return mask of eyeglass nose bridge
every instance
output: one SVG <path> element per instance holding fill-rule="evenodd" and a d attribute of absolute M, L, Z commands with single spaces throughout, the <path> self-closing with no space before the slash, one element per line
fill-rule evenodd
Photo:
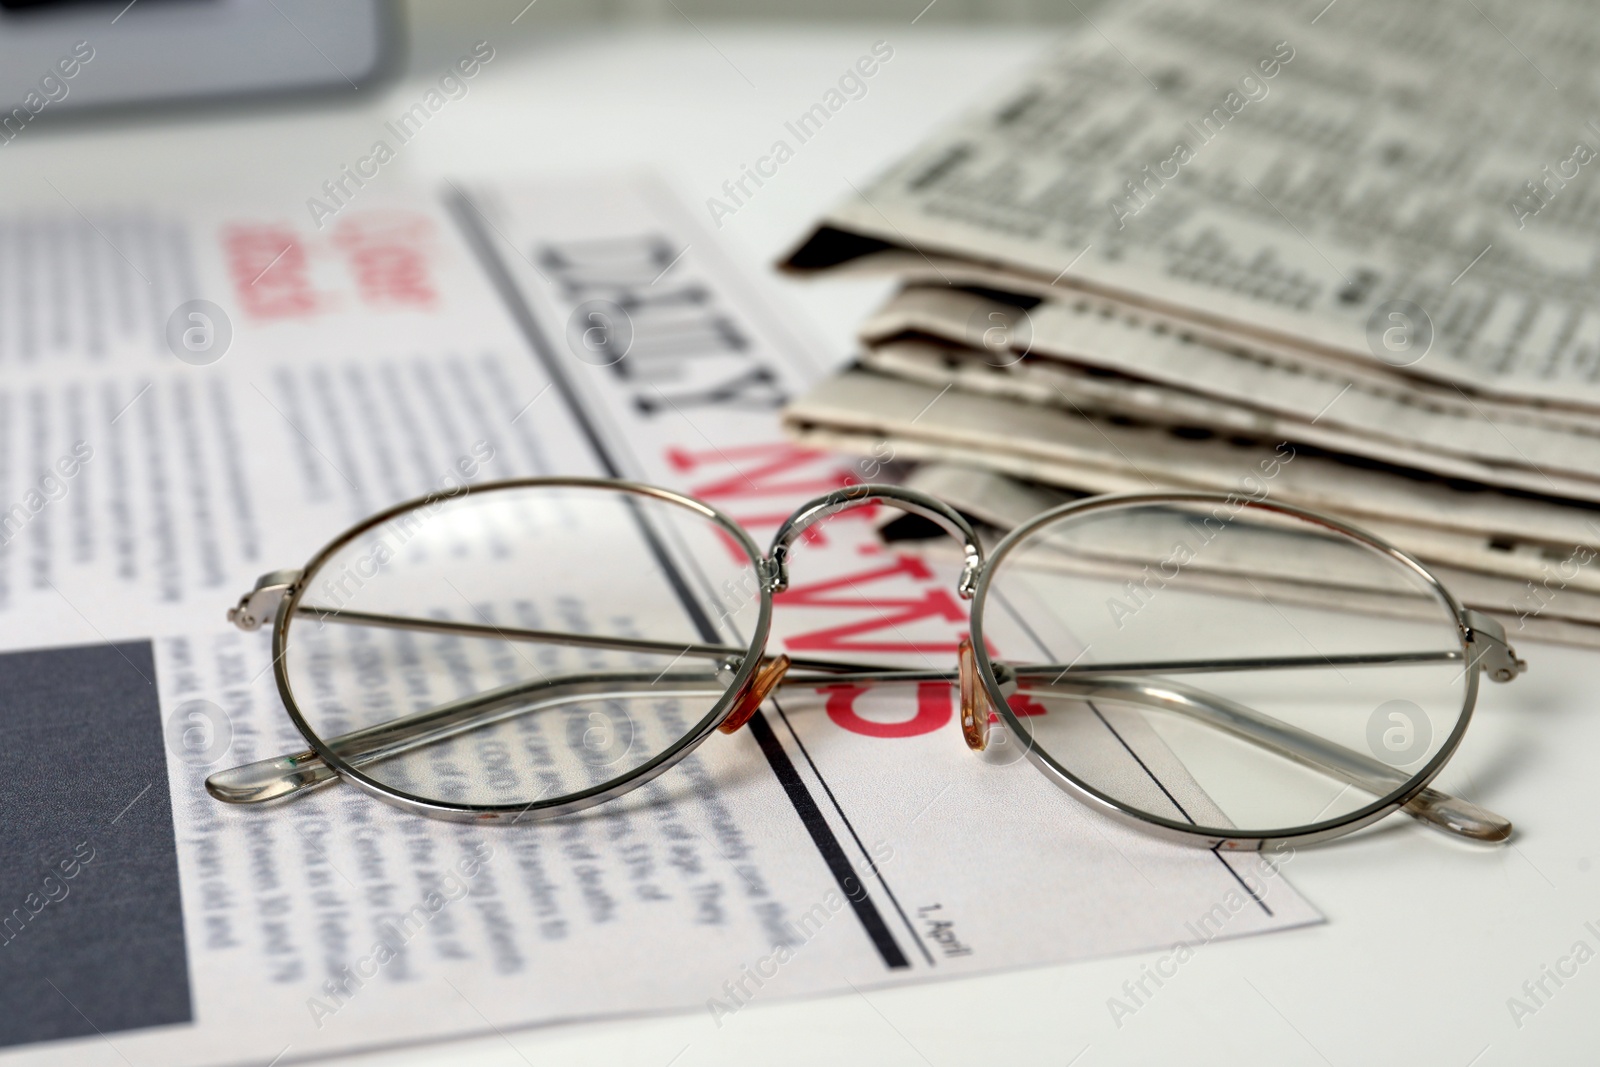
<path fill-rule="evenodd" d="M 971 525 L 952 507 L 927 494 L 900 486 L 872 483 L 862 483 L 844 487 L 809 501 L 794 512 L 776 532 L 767 556 L 761 563 L 761 576 L 767 590 L 774 594 L 784 592 L 789 586 L 788 557 L 792 544 L 812 525 L 841 512 L 876 503 L 884 503 L 933 522 L 963 544 L 965 560 L 957 591 L 960 598 L 969 600 L 974 596 L 984 563 L 983 549 Z"/>

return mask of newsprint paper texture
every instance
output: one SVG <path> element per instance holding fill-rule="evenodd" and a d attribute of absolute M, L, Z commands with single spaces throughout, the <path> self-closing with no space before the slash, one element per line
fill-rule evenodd
<path fill-rule="evenodd" d="M 1408 332 L 1406 371 L 1474 392 L 1595 410 L 1600 404 L 1600 307 L 1595 288 L 1600 207 L 1592 173 L 1600 163 L 1600 24 L 1579 0 L 1530 5 L 1492 0 L 1330 5 L 1323 13 L 1271 0 L 1207 0 L 1199 3 L 1118 6 L 1012 86 L 942 130 L 837 207 L 788 264 L 802 271 L 881 260 L 943 280 L 950 258 L 1005 271 L 1036 285 L 1074 287 L 1163 311 L 1249 340 L 1372 365 L 1375 338 L 1394 327 Z"/>
<path fill-rule="evenodd" d="M 969 370 L 957 380 L 960 387 L 1065 407 L 1078 401 L 1169 425 L 1198 426 L 1298 441 L 1322 448 L 1484 485 L 1600 504 L 1600 433 L 1594 413 L 1531 408 L 1525 403 L 1472 398 L 1458 388 L 1401 375 L 1373 359 L 1368 366 L 1248 348 L 1236 342 L 1209 343 L 1189 329 L 1172 329 L 1170 321 L 1122 304 L 1057 290 L 1025 309 L 943 283 L 907 286 L 862 325 L 862 337 L 874 350 L 906 335 L 938 342 L 942 364 Z M 999 354 L 973 342 L 974 323 L 996 330 L 988 336 L 1013 336 L 1013 347 Z M 885 367 L 920 378 L 916 361 L 885 359 Z M 988 278 L 972 281 L 981 290 Z"/>
<path fill-rule="evenodd" d="M 246 206 L 11 210 L 0 223 L 0 494 L 8 523 L 0 556 L 0 745 L 8 754 L 0 909 L 0 1064 L 290 1064 L 361 1048 L 575 1019 L 669 1010 L 702 1014 L 708 1035 L 748 1005 L 770 999 L 1157 949 L 1314 923 L 1317 913 L 1261 859 L 1167 846 L 1094 816 L 1003 750 L 987 763 L 963 747 L 948 690 L 809 693 L 771 703 L 738 735 L 717 736 L 644 795 L 561 822 L 510 828 L 463 827 L 405 815 L 342 784 L 265 811 L 224 807 L 201 789 L 211 770 L 303 748 L 273 687 L 266 634 L 231 630 L 223 613 L 261 572 L 298 565 L 351 522 L 403 498 L 465 480 L 561 473 L 632 477 L 699 494 L 766 537 L 794 505 L 863 473 L 782 438 L 776 410 L 821 375 L 809 352 L 655 182 L 619 176 L 580 184 L 449 189 L 349 203 L 321 227 Z M 840 657 L 950 663 L 967 618 L 951 570 L 883 547 L 859 511 L 837 517 L 795 555 L 795 587 L 777 604 L 775 644 Z M 586 301 L 627 308 L 633 344 L 620 362 L 581 359 Z"/>

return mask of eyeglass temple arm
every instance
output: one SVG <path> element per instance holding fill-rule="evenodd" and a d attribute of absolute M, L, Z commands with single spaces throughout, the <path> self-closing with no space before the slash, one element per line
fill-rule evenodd
<path fill-rule="evenodd" d="M 617 670 L 515 683 L 466 697 L 335 737 L 326 743 L 344 759 L 359 768 L 505 720 L 582 701 L 632 697 L 644 691 L 719 697 L 726 691 L 713 676 Z M 251 804 L 286 798 L 335 780 L 338 773 L 313 750 L 275 756 L 213 773 L 206 780 L 207 791 L 218 800 L 234 804 Z M 550 691 L 531 703 L 528 698 L 542 689 Z"/>
<path fill-rule="evenodd" d="M 295 612 L 319 621 L 563 645 L 722 660 L 742 658 L 747 650 L 734 646 L 698 643 L 677 643 L 533 629 L 323 608 L 300 604 Z M 1089 665 L 1065 664 L 1020 666 L 1020 673 L 1111 673 L 1220 671 L 1261 668 L 1379 665 L 1463 658 L 1458 652 L 1396 653 L 1307 657 L 1269 657 Z M 1461 627 L 1472 663 L 1496 682 L 1509 682 L 1528 669 L 1509 644 L 1502 624 L 1474 609 L 1462 610 Z M 228 613 L 228 620 L 244 631 L 256 630 L 271 619 L 302 573 L 288 570 L 267 573 Z M 770 562 L 775 592 L 787 587 L 785 555 L 790 542 L 824 514 L 833 493 L 814 502 L 819 510 L 809 519 L 803 507 L 775 537 Z M 858 664 L 793 657 L 792 666 L 800 670 L 847 671 L 875 669 Z M 963 585 L 982 568 L 981 550 L 974 539 L 969 541 Z M 971 528 L 952 509 L 944 517 L 958 536 L 971 537 Z M 897 487 L 867 485 L 850 489 L 889 490 Z"/>
<path fill-rule="evenodd" d="M 716 660 L 722 662 L 741 660 L 748 650 L 737 646 L 689 642 L 683 643 L 566 632 L 344 610 L 330 610 L 301 604 L 295 614 L 322 622 L 619 651 Z M 1297 656 L 1135 661 L 1104 664 L 1026 664 L 1013 668 L 1022 676 L 1219 672 L 1254 669 L 1314 668 L 1387 665 L 1462 660 L 1462 653 L 1454 651 Z M 1506 644 L 1497 623 L 1479 616 L 1470 642 L 1473 662 L 1497 681 L 1509 681 L 1527 668 Z M 828 672 L 900 673 L 895 668 L 813 658 L 791 657 L 794 669 Z M 248 605 L 229 614 L 241 629 L 257 629 L 265 620 Z M 950 672 L 933 672 L 940 677 L 950 677 Z"/>
<path fill-rule="evenodd" d="M 716 659 L 725 664 L 741 659 L 747 650 L 731 646 L 661 642 L 348 611 L 333 611 L 300 605 L 297 613 L 329 622 L 590 647 Z M 334 740 L 360 749 L 350 760 L 384 758 L 502 718 L 493 714 L 495 706 L 513 705 L 542 683 L 524 683 L 472 697 Z M 783 558 L 789 545 L 811 524 L 836 512 L 884 498 L 940 524 L 967 543 L 967 565 L 961 585 L 965 593 L 982 566 L 982 551 L 965 519 L 933 498 L 891 486 L 862 485 L 829 494 L 800 509 L 775 536 L 771 559 L 776 590 L 787 584 Z M 1347 655 L 1335 657 L 1279 657 L 1091 665 L 1026 665 L 1014 669 L 1018 678 L 1077 675 L 1102 678 L 1116 673 L 1221 671 L 1274 668 L 1373 665 L 1462 659 L 1457 651 Z M 337 774 L 309 749 L 218 772 L 207 779 L 207 788 L 217 798 L 232 803 L 252 803 L 285 797 L 332 780 Z M 1429 788 L 1405 806 L 1407 812 L 1442 829 L 1485 840 L 1504 840 L 1512 828 L 1508 820 Z M 1463 627 L 1472 663 L 1500 683 L 1511 680 L 1527 668 L 1507 643 L 1502 626 L 1474 610 L 1463 611 Z M 842 662 L 796 658 L 793 668 L 832 674 L 826 679 L 789 678 L 790 687 L 830 683 L 939 680 L 955 681 L 954 671 L 903 671 Z M 269 620 L 301 575 L 291 570 L 267 573 L 227 616 L 240 629 L 255 630 Z M 1270 728 L 1244 737 L 1293 759 L 1344 777 L 1338 768 L 1306 757 L 1322 745 L 1364 761 L 1363 757 L 1306 733 L 1317 745 L 1282 748 L 1285 739 Z M 390 741 L 416 738 L 403 749 L 377 749 L 378 755 L 368 755 L 356 735 L 389 730 L 409 721 L 412 732 Z M 1242 706 L 1234 704 L 1234 725 L 1258 717 L 1275 726 L 1294 729 Z M 1364 770 L 1382 775 L 1399 773 L 1372 759 Z M 509 713 L 520 715 L 539 709 L 522 705 Z M 466 722 L 458 728 L 437 725 L 444 720 Z M 428 720 L 436 725 L 417 729 L 416 720 Z"/>
<path fill-rule="evenodd" d="M 1379 797 L 1399 789 L 1412 776 L 1400 769 L 1217 694 L 1175 680 L 1111 676 L 1019 686 L 1020 691 L 1060 693 L 1082 699 L 1103 696 L 1180 713 Z M 1401 809 L 1435 829 L 1480 841 L 1499 842 L 1511 836 L 1512 822 L 1479 806 L 1427 786 Z"/>
<path fill-rule="evenodd" d="M 704 675 L 669 675 L 644 672 L 606 671 L 558 679 L 516 683 L 333 738 L 328 745 L 358 768 L 501 721 L 581 701 L 633 695 L 646 691 L 718 697 L 725 692 Z M 1376 795 L 1386 794 L 1407 780 L 1403 772 L 1229 700 L 1179 682 L 1098 676 L 1024 686 L 1029 692 L 1041 689 L 1081 696 L 1103 693 L 1189 715 L 1284 757 L 1325 772 Z M 288 798 L 334 780 L 338 774 L 313 750 L 277 756 L 215 773 L 206 780 L 207 791 L 224 802 L 244 805 Z M 1439 829 L 1480 840 L 1497 841 L 1509 836 L 1512 824 L 1495 814 L 1428 787 L 1404 807 L 1405 812 Z M 790 675 L 778 687 L 808 688 L 823 684 L 881 684 L 887 682 L 955 681 L 954 671 L 860 670 L 807 678 Z M 542 689 L 550 691 L 531 704 L 526 698 Z"/>
<path fill-rule="evenodd" d="M 763 580 L 770 591 L 781 594 L 789 585 L 787 561 L 791 546 L 809 527 L 835 514 L 858 507 L 884 503 L 933 522 L 963 544 L 965 562 L 958 584 L 958 593 L 964 599 L 972 599 L 984 561 L 983 549 L 970 523 L 956 510 L 933 496 L 900 486 L 886 484 L 864 483 L 844 487 L 810 501 L 795 511 L 775 533 L 767 558 L 763 563 Z"/>

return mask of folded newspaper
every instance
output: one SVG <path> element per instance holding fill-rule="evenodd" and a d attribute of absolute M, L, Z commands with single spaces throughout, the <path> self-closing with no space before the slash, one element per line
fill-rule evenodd
<path fill-rule="evenodd" d="M 1425 559 L 1468 602 L 1527 636 L 1600 645 L 1600 576 L 1587 568 L 1600 552 L 1600 302 L 1593 284 L 1600 222 L 1586 167 L 1600 155 L 1600 97 L 1581 65 L 1600 37 L 1583 6 L 1558 2 L 1533 11 L 1487 3 L 1473 20 L 1434 2 L 1312 13 L 1250 0 L 1126 8 L 1072 37 L 1019 83 L 944 129 L 825 217 L 782 265 L 793 273 L 895 272 L 902 286 L 862 327 L 863 358 L 787 408 L 786 427 L 804 442 L 925 464 L 911 476 L 1001 529 L 1070 494 L 1172 488 L 1242 491 L 1341 515 Z M 1273 463 L 1270 486 L 1254 474 Z"/>
<path fill-rule="evenodd" d="M 303 559 L 342 528 L 397 500 L 490 479 L 562 475 L 634 478 L 714 502 L 765 542 L 796 505 L 848 482 L 846 464 L 783 440 L 773 410 L 817 379 L 810 345 L 745 288 L 740 270 L 658 181 L 636 175 L 371 189 L 324 228 L 257 199 L 182 204 L 153 195 L 73 210 L 41 189 L 0 218 L 0 749 L 8 758 L 0 864 L 0 1065 L 294 1063 L 475 1033 L 521 1042 L 521 1026 L 667 1011 L 692 1012 L 690 1062 L 737 1038 L 751 1003 L 1207 943 L 1320 921 L 1279 862 L 1181 847 L 1099 818 L 1008 752 L 975 760 L 960 740 L 950 686 L 830 687 L 769 702 L 745 730 L 702 748 L 631 801 L 565 821 L 493 829 L 419 818 L 337 786 L 283 808 L 220 805 L 202 785 L 210 773 L 304 745 L 278 696 L 268 633 L 229 626 L 224 612 L 264 569 Z M 771 635 L 773 649 L 953 662 L 968 619 L 953 592 L 959 570 L 884 551 L 865 524 L 837 520 L 810 543 Z M 597 359 L 584 333 L 596 307 L 631 310 L 628 359 Z M 582 615 L 608 602 L 579 588 L 560 601 Z M 711 589 L 704 611 L 736 610 Z M 408 685 L 456 684 L 422 671 Z"/>

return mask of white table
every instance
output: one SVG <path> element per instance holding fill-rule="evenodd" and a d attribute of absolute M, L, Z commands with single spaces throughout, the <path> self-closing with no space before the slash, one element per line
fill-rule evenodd
<path fill-rule="evenodd" d="M 702 1014 L 552 1027 L 364 1057 L 352 1062 L 392 1064 L 773 1064 L 1138 1063 L 1405 1064 L 1594 1063 L 1600 1056 L 1600 962 L 1586 962 L 1517 1026 L 1507 1003 L 1582 940 L 1600 951 L 1600 877 L 1599 721 L 1587 685 L 1600 668 L 1593 653 L 1520 643 L 1531 672 L 1511 687 L 1486 685 L 1475 725 L 1442 782 L 1519 822 L 1512 847 L 1469 848 L 1398 818 L 1358 839 L 1300 853 L 1287 868 L 1292 881 L 1329 919 L 1324 926 L 1205 946 L 1119 1029 L 1106 1005 L 1147 961 L 1129 957 L 871 993 L 755 1006 L 713 1033 Z M 1044 44 L 1049 34 L 908 26 L 744 29 L 703 23 L 624 33 L 549 32 L 531 19 L 419 42 L 420 78 L 488 35 L 498 55 L 462 100 L 403 152 L 396 172 L 420 179 L 655 166 L 698 210 L 877 39 L 891 42 L 895 56 L 856 100 L 718 232 L 778 305 L 810 323 L 824 351 L 847 356 L 854 327 L 884 292 L 861 282 L 787 283 L 767 268 L 818 213 L 945 119 L 1009 78 Z M 2 150 L 8 191 L 32 198 L 47 177 L 68 197 L 96 202 L 164 187 L 181 195 L 215 197 L 250 188 L 298 213 L 323 180 L 368 143 L 375 116 L 388 117 L 418 92 L 410 82 L 336 108 L 40 128 Z"/>

